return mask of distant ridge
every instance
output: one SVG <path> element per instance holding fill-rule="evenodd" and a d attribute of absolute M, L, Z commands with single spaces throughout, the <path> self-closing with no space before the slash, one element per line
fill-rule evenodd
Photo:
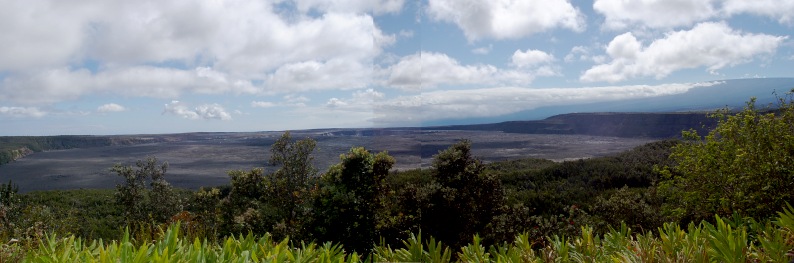
<path fill-rule="evenodd" d="M 511 121 L 489 124 L 457 125 L 428 127 L 421 128 L 425 130 L 456 130 L 479 131 L 500 131 L 508 133 L 539 134 L 569 134 L 641 138 L 671 138 L 680 137 L 683 130 L 696 129 L 701 135 L 716 126 L 716 119 L 709 118 L 705 112 L 644 113 L 603 112 L 605 113 L 575 113 L 556 115 L 543 120 L 529 121 Z"/>
<path fill-rule="evenodd" d="M 637 99 L 633 99 L 565 105 L 549 106 L 532 109 L 499 116 L 449 119 L 436 120 L 425 122 L 422 126 L 440 126 L 478 124 L 505 122 L 516 120 L 542 120 L 553 116 L 581 112 L 622 112 L 626 113 L 641 112 L 663 113 L 668 112 L 695 112 L 710 111 L 723 108 L 741 108 L 752 97 L 757 98 L 757 105 L 765 105 L 776 102 L 776 96 L 781 96 L 794 88 L 794 78 L 748 78 L 710 81 L 715 85 L 697 87 L 690 89 L 686 92 L 675 94 Z"/>

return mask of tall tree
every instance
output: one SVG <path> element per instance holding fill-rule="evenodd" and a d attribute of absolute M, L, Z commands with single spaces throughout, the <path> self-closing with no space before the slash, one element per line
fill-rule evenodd
<path fill-rule="evenodd" d="M 332 241 L 341 242 L 345 247 L 361 252 L 367 252 L 375 243 L 378 236 L 377 222 L 382 206 L 382 195 L 389 193 L 384 190 L 384 181 L 395 162 L 394 158 L 383 152 L 374 155 L 362 147 L 353 148 L 346 154 L 340 156 L 341 162 L 333 166 L 321 177 L 321 188 L 317 193 L 314 206 L 318 215 L 314 222 L 314 229 L 318 238 L 323 241 Z"/>
<path fill-rule="evenodd" d="M 277 232 L 282 232 L 293 237 L 298 237 L 303 234 L 301 223 L 309 213 L 309 191 L 317 174 L 317 170 L 313 164 L 313 152 L 316 147 L 316 141 L 310 138 L 294 141 L 288 130 L 272 145 L 269 165 L 279 167 L 276 171 L 267 175 L 267 199 L 272 206 L 277 208 L 277 213 L 282 219 L 278 226 Z"/>
<path fill-rule="evenodd" d="M 313 158 L 312 154 L 316 146 L 316 142 L 309 138 L 296 141 L 292 139 L 290 132 L 285 132 L 270 148 L 271 156 L 268 164 L 278 168 L 270 173 L 265 173 L 263 169 L 258 168 L 247 171 L 233 171 L 229 172 L 231 179 L 231 190 L 228 196 L 221 201 L 221 221 L 222 229 L 226 232 L 252 231 L 260 233 L 269 232 L 277 238 L 288 236 L 294 239 L 302 239 L 305 234 L 303 223 L 307 221 L 311 211 L 310 194 L 317 172 L 313 165 Z"/>
<path fill-rule="evenodd" d="M 129 165 L 125 166 L 118 164 L 111 168 L 111 171 L 124 178 L 124 183 L 116 185 L 116 199 L 117 203 L 124 207 L 124 217 L 127 224 L 132 225 L 139 223 L 150 222 L 150 219 L 156 222 L 164 222 L 182 209 L 180 200 L 175 196 L 172 188 L 169 183 L 165 180 L 165 175 L 169 164 L 165 162 L 158 164 L 156 157 L 147 157 L 146 160 L 138 160 L 136 163 L 136 169 Z M 146 187 L 147 181 L 150 184 L 151 190 Z"/>
<path fill-rule="evenodd" d="M 237 170 L 229 171 L 231 190 L 228 195 L 221 202 L 220 227 L 223 233 L 234 233 L 249 232 L 262 233 L 271 231 L 276 217 L 273 213 L 274 208 L 268 206 L 265 198 L 267 190 L 262 168 L 256 168 L 249 171 Z"/>
<path fill-rule="evenodd" d="M 477 233 L 482 231 L 504 207 L 504 193 L 500 181 L 495 176 L 484 173 L 484 167 L 480 161 L 471 155 L 471 141 L 463 140 L 436 154 L 432 165 L 434 182 L 423 189 L 427 199 L 425 207 L 422 212 L 420 222 L 423 231 L 454 247 L 466 244 Z"/>

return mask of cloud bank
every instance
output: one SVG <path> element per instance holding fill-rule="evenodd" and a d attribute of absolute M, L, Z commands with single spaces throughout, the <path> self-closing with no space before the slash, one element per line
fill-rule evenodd
<path fill-rule="evenodd" d="M 762 34 L 752 34 L 734 30 L 724 23 L 703 22 L 699 24 L 692 29 L 677 31 L 667 34 L 664 38 L 655 40 L 646 47 L 631 33 L 624 33 L 614 38 L 606 47 L 606 51 L 611 60 L 607 63 L 596 65 L 584 72 L 580 80 L 586 82 L 606 81 L 612 83 L 638 77 L 652 76 L 658 79 L 665 77 L 678 70 L 704 67 L 711 72 L 730 66 L 748 62 L 760 54 L 772 54 L 787 37 Z"/>
<path fill-rule="evenodd" d="M 187 104 L 179 101 L 173 101 L 170 103 L 165 104 L 165 108 L 162 114 L 172 114 L 186 119 L 195 120 L 203 119 L 208 120 L 216 119 L 219 120 L 232 120 L 231 115 L 225 111 L 225 110 L 220 104 L 206 104 L 200 105 L 191 109 Z"/>

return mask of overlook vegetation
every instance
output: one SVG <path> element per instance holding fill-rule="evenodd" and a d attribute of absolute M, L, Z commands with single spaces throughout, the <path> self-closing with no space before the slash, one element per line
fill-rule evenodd
<path fill-rule="evenodd" d="M 31 153 L 49 150 L 71 149 L 71 148 L 104 146 L 117 145 L 126 145 L 145 142 L 149 142 L 149 138 L 140 138 L 128 136 L 116 136 L 112 137 L 104 136 L 89 136 L 67 135 L 61 136 L 13 136 L 15 137 L 0 136 L 0 165 L 8 163 Z"/>
<path fill-rule="evenodd" d="M 719 124 L 704 137 L 693 131 L 685 132 L 685 139 L 654 142 L 614 156 L 558 163 L 539 159 L 524 159 L 484 164 L 471 154 L 471 142 L 463 140 L 436 154 L 429 169 L 391 171 L 395 161 L 387 152 L 373 153 L 358 146 L 341 155 L 338 163 L 322 173 L 311 165 L 315 142 L 310 139 L 294 140 L 288 131 L 271 148 L 272 157 L 265 169 L 229 171 L 229 185 L 191 191 L 175 189 L 168 184 L 168 164 L 153 157 L 137 162 L 135 166 L 117 165 L 111 169 L 125 181 L 114 190 L 83 190 L 18 193 L 11 182 L 0 187 L 0 238 L 7 241 L 0 251 L 0 261 L 19 260 L 44 263 L 54 258 L 67 262 L 105 261 L 144 262 L 260 261 L 321 262 L 337 261 L 504 262 L 748 262 L 782 262 L 794 259 L 794 195 L 794 104 L 790 93 L 780 100 L 774 111 L 758 109 L 752 99 L 739 114 L 720 111 L 713 115 Z"/>

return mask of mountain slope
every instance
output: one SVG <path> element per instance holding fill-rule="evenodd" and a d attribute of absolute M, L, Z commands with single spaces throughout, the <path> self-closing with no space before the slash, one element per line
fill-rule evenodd
<path fill-rule="evenodd" d="M 580 113 L 557 115 L 543 120 L 531 121 L 512 121 L 489 124 L 459 125 L 427 127 L 422 129 L 431 130 L 500 131 L 508 133 L 539 134 L 571 134 L 620 137 L 667 138 L 679 137 L 682 130 L 696 129 L 699 133 L 703 134 L 716 125 L 716 120 L 708 117 L 706 113 L 702 112 L 674 113 L 613 113 Z"/>

